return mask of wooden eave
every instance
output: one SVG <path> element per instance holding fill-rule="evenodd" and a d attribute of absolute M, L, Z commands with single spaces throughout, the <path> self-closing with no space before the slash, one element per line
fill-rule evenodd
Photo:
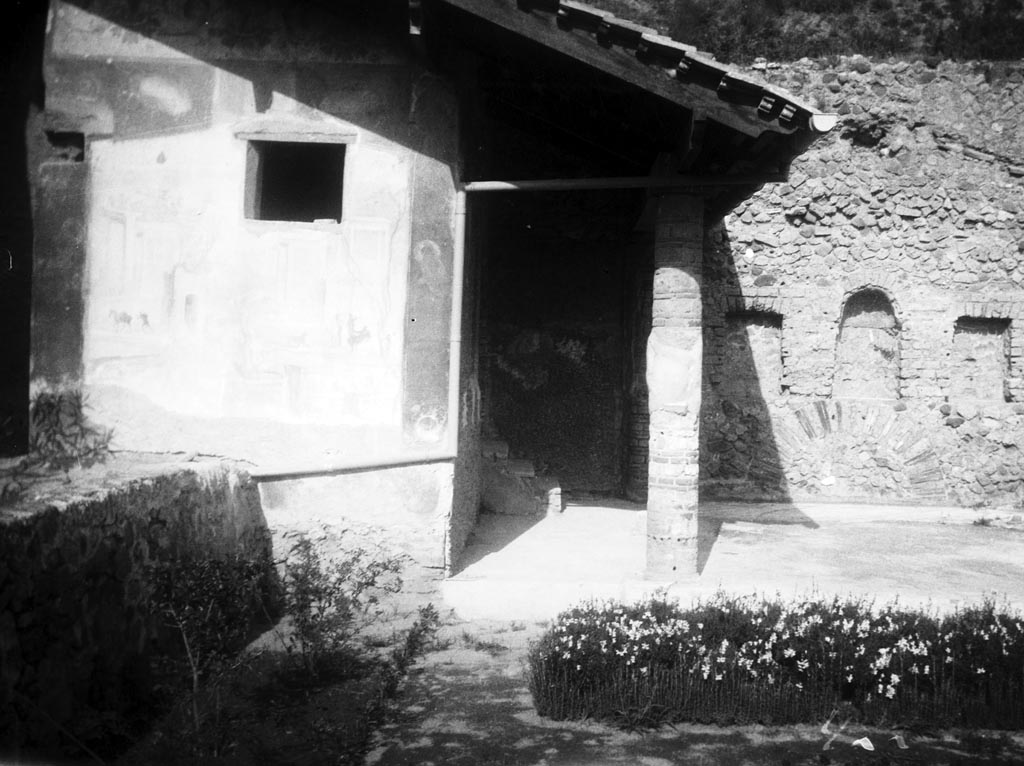
<path fill-rule="evenodd" d="M 700 119 L 709 119 L 754 139 L 766 131 L 795 136 L 796 155 L 818 136 L 830 131 L 836 121 L 836 116 L 820 112 L 784 90 L 761 83 L 741 71 L 715 60 L 712 56 L 646 28 L 573 0 L 422 0 L 456 8 L 510 32 L 550 48 L 620 80 L 693 111 Z M 417 7 L 410 19 L 419 19 L 419 0 L 412 0 Z"/>

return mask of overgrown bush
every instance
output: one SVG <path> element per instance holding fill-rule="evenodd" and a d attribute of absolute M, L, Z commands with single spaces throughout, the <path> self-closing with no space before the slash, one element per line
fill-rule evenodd
<path fill-rule="evenodd" d="M 385 595 L 398 593 L 402 587 L 402 559 L 379 552 L 373 553 L 361 547 L 352 548 L 332 561 L 327 561 L 309 537 L 301 536 L 293 546 L 285 563 L 283 579 L 284 609 L 287 618 L 285 629 L 280 634 L 286 651 L 298 660 L 303 670 L 312 677 L 328 671 L 338 671 L 352 653 L 354 640 L 358 634 L 381 617 L 380 600 Z"/>
<path fill-rule="evenodd" d="M 172 697 L 184 688 L 184 705 L 191 728 L 190 746 L 198 754 L 218 754 L 222 748 L 224 737 L 220 688 L 226 675 L 235 670 L 249 658 L 238 653 L 252 636 L 259 619 L 273 610 L 270 576 L 271 564 L 268 557 L 253 559 L 235 556 L 226 558 L 187 558 L 157 565 L 150 572 L 153 588 L 152 604 L 164 621 L 166 632 L 158 657 L 158 690 Z"/>
<path fill-rule="evenodd" d="M 823 721 L 839 706 L 853 707 L 866 724 L 981 725 L 992 728 L 1024 729 L 1024 625 L 1020 615 L 998 608 L 993 600 L 944 616 L 856 599 L 809 598 L 791 603 L 760 597 L 732 597 L 719 594 L 688 609 L 660 598 L 633 605 L 588 603 L 560 614 L 552 628 L 530 649 L 529 682 L 538 713 L 556 719 L 594 717 L 635 726 L 682 720 L 722 723 L 786 723 Z"/>
<path fill-rule="evenodd" d="M 86 416 L 87 404 L 86 398 L 79 390 L 57 392 L 41 392 L 32 399 L 30 411 L 31 425 L 29 448 L 31 457 L 49 467 L 67 471 L 73 467 L 87 467 L 106 458 L 112 436 L 112 430 L 93 425 Z"/>
<path fill-rule="evenodd" d="M 33 397 L 30 407 L 30 420 L 29 453 L 8 470 L 0 473 L 0 504 L 17 502 L 24 493 L 26 480 L 56 469 L 68 473 L 72 468 L 89 466 L 104 461 L 109 454 L 113 431 L 91 423 L 86 414 L 88 407 L 85 396 L 78 390 L 57 392 L 40 392 Z M 0 425 L 0 432 L 13 427 L 11 418 L 7 418 Z"/>
<path fill-rule="evenodd" d="M 274 595 L 284 614 L 274 631 L 242 653 L 236 651 L 249 637 L 248 605 L 254 597 L 265 598 L 269 589 L 254 571 L 231 562 L 203 561 L 171 565 L 160 572 L 157 602 L 172 634 L 185 650 L 176 661 L 179 697 L 171 712 L 124 762 L 178 764 L 199 762 L 360 764 L 370 736 L 409 667 L 428 649 L 441 621 L 434 606 L 421 606 L 408 628 L 369 640 L 364 631 L 386 615 L 384 598 L 401 590 L 402 558 L 333 538 L 328 546 L 301 536 L 286 558 Z"/>

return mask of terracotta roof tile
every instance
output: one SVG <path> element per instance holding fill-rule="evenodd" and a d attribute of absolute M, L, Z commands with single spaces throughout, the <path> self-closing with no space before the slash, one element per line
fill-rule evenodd
<path fill-rule="evenodd" d="M 533 30 L 508 16 L 506 10 L 517 8 L 519 13 L 536 17 L 554 17 L 558 23 L 551 26 L 579 38 L 581 34 L 591 37 L 598 46 L 607 50 L 617 49 L 635 54 L 635 58 L 651 69 L 659 69 L 682 85 L 704 89 L 716 95 L 724 109 L 713 109 L 722 116 L 739 109 L 749 113 L 749 119 L 785 132 L 807 131 L 811 134 L 827 133 L 836 124 L 836 116 L 821 112 L 783 89 L 770 85 L 756 76 L 719 61 L 710 54 L 660 34 L 655 30 L 617 17 L 610 13 L 574 0 L 515 0 L 514 7 L 511 0 L 440 0 L 499 24 L 508 23 L 519 33 L 528 33 Z M 552 44 L 551 36 L 538 26 L 543 42 Z M 661 95 L 667 94 L 663 86 L 656 86 Z M 570 46 L 566 51 L 572 56 L 574 51 Z M 705 98 L 704 106 L 714 105 Z"/>

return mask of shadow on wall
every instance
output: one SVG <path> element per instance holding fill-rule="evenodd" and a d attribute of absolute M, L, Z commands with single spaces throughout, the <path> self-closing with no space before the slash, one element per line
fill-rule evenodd
<path fill-rule="evenodd" d="M 88 161 L 62 164 L 40 180 L 45 199 L 75 198 L 87 207 L 72 213 L 46 206 L 36 213 L 36 309 L 33 382 L 58 386 L 85 373 L 87 386 L 102 383 L 145 394 L 155 405 L 195 415 L 338 422 L 336 399 L 349 396 L 353 420 L 379 422 L 384 439 L 396 430 L 430 444 L 447 421 L 448 327 L 450 308 L 452 172 L 456 148 L 448 86 L 416 64 L 407 50 L 408 21 L 399 2 L 360 0 L 327 6 L 225 0 L 171 7 L 161 3 L 69 0 L 57 6 L 47 65 L 47 117 L 81 138 Z M 344 213 L 314 208 L 297 213 L 268 205 L 268 177 L 288 197 L 304 187 L 272 172 L 275 161 L 291 167 L 296 157 L 284 150 L 311 151 L 301 138 L 321 131 L 342 143 L 317 145 L 308 164 L 330 166 L 325 183 L 372 180 L 373 194 L 348 196 Z M 347 228 L 284 227 L 281 249 L 244 254 L 251 269 L 237 282 L 225 272 L 231 231 L 251 221 L 288 215 L 290 224 L 342 219 Z M 51 296 L 84 270 L 86 235 L 97 237 L 89 252 L 110 249 L 83 317 L 71 320 Z M 402 194 L 391 194 L 411 154 L 409 175 L 414 181 L 409 246 L 389 228 L 406 213 Z M 341 357 L 375 385 L 349 383 L 336 371 Z M 347 171 L 340 173 L 346 138 L 362 130 L 375 139 L 348 149 Z M 101 192 L 95 183 L 105 166 L 112 207 L 98 211 Z M 200 154 L 219 146 L 233 147 L 226 168 Z M 218 183 L 255 197 L 238 207 Z M 398 394 L 392 390 L 402 368 L 417 371 Z M 344 260 L 325 256 L 334 246 L 353 248 Z M 92 136 L 109 136 L 119 147 L 101 161 L 110 142 L 91 141 Z M 407 317 L 393 302 L 408 286 Z M 185 393 L 170 379 L 179 373 L 193 387 Z M 311 280 L 307 262 L 329 277 Z M 393 257 L 408 248 L 409 268 Z M 192 226 L 199 220 L 218 219 L 221 225 Z M 79 248 L 69 260 L 68 239 Z M 136 178 L 123 167 L 143 169 Z"/>
<path fill-rule="evenodd" d="M 772 300 L 743 295 L 727 230 L 721 225 L 707 229 L 705 242 L 704 331 L 703 379 L 700 440 L 700 499 L 702 510 L 698 517 L 698 573 L 702 573 L 724 523 L 738 522 L 798 524 L 812 528 L 818 525 L 793 505 L 766 397 L 783 392 L 782 363 L 782 317 Z M 704 509 L 710 500 L 771 501 L 776 512 L 763 516 L 744 514 L 742 518 L 724 511 L 709 514 Z"/>
<path fill-rule="evenodd" d="M 0 39 L 0 59 L 4 63 L 0 75 L 0 86 L 5 94 L 6 115 L 0 122 L 0 270 L 0 326 L 4 327 L 0 344 L 0 456 L 25 454 L 28 441 L 29 369 L 32 240 L 31 192 L 27 170 L 31 150 L 27 144 L 25 126 L 30 115 L 42 107 L 43 90 L 41 64 L 47 8 L 45 0 L 17 4 L 5 11 L 4 33 Z"/>
<path fill-rule="evenodd" d="M 271 537 L 254 480 L 232 465 L 218 461 L 174 463 L 132 455 L 110 460 L 101 471 L 80 474 L 75 494 L 66 491 L 59 504 L 30 499 L 0 515 L 0 559 L 6 572 L 0 583 L 0 735 L 0 763 L 55 757 L 80 750 L 82 743 L 112 756 L 128 745 L 160 708 L 158 683 L 171 683 L 161 672 L 167 657 L 178 657 L 182 651 L 181 634 L 169 625 L 164 608 L 192 609 L 200 603 L 205 610 L 226 609 L 255 632 L 261 630 L 268 609 L 273 614 L 279 585 L 272 563 Z M 173 586 L 186 579 L 196 587 L 159 596 L 162 579 Z M 45 491 L 60 479 L 41 480 L 34 489 Z M 241 646 L 255 635 L 236 635 Z M 243 575 L 253 588 L 241 586 Z"/>

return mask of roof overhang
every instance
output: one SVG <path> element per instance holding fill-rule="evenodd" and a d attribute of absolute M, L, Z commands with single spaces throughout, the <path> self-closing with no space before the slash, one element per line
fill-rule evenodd
<path fill-rule="evenodd" d="M 815 136 L 829 132 L 837 121 L 837 115 L 820 112 L 783 90 L 766 85 L 690 46 L 659 34 L 655 30 L 617 18 L 611 14 L 571 0 L 436 0 L 441 3 L 457 8 L 587 64 L 620 80 L 695 111 L 733 129 L 755 138 L 768 128 L 785 133 L 807 132 Z"/>
<path fill-rule="evenodd" d="M 688 147 L 689 159 L 673 170 L 692 175 L 700 164 L 692 161 L 700 152 L 704 134 L 729 134 L 728 144 L 735 160 L 726 172 L 771 181 L 785 175 L 792 160 L 835 126 L 838 116 L 823 112 L 786 92 L 692 47 L 590 6 L 569 0 L 410 0 L 411 33 L 419 37 L 453 36 L 470 46 L 477 34 L 501 34 L 538 45 L 571 63 L 587 67 L 649 96 L 690 111 L 692 118 L 679 142 Z M 735 189 L 727 195 L 734 200 L 748 195 L 756 185 L 737 194 Z M 496 50 L 492 55 L 507 55 L 507 50 Z M 446 25 L 459 28 L 455 30 L 435 28 Z M 720 152 L 723 143 L 719 140 L 715 150 Z"/>

